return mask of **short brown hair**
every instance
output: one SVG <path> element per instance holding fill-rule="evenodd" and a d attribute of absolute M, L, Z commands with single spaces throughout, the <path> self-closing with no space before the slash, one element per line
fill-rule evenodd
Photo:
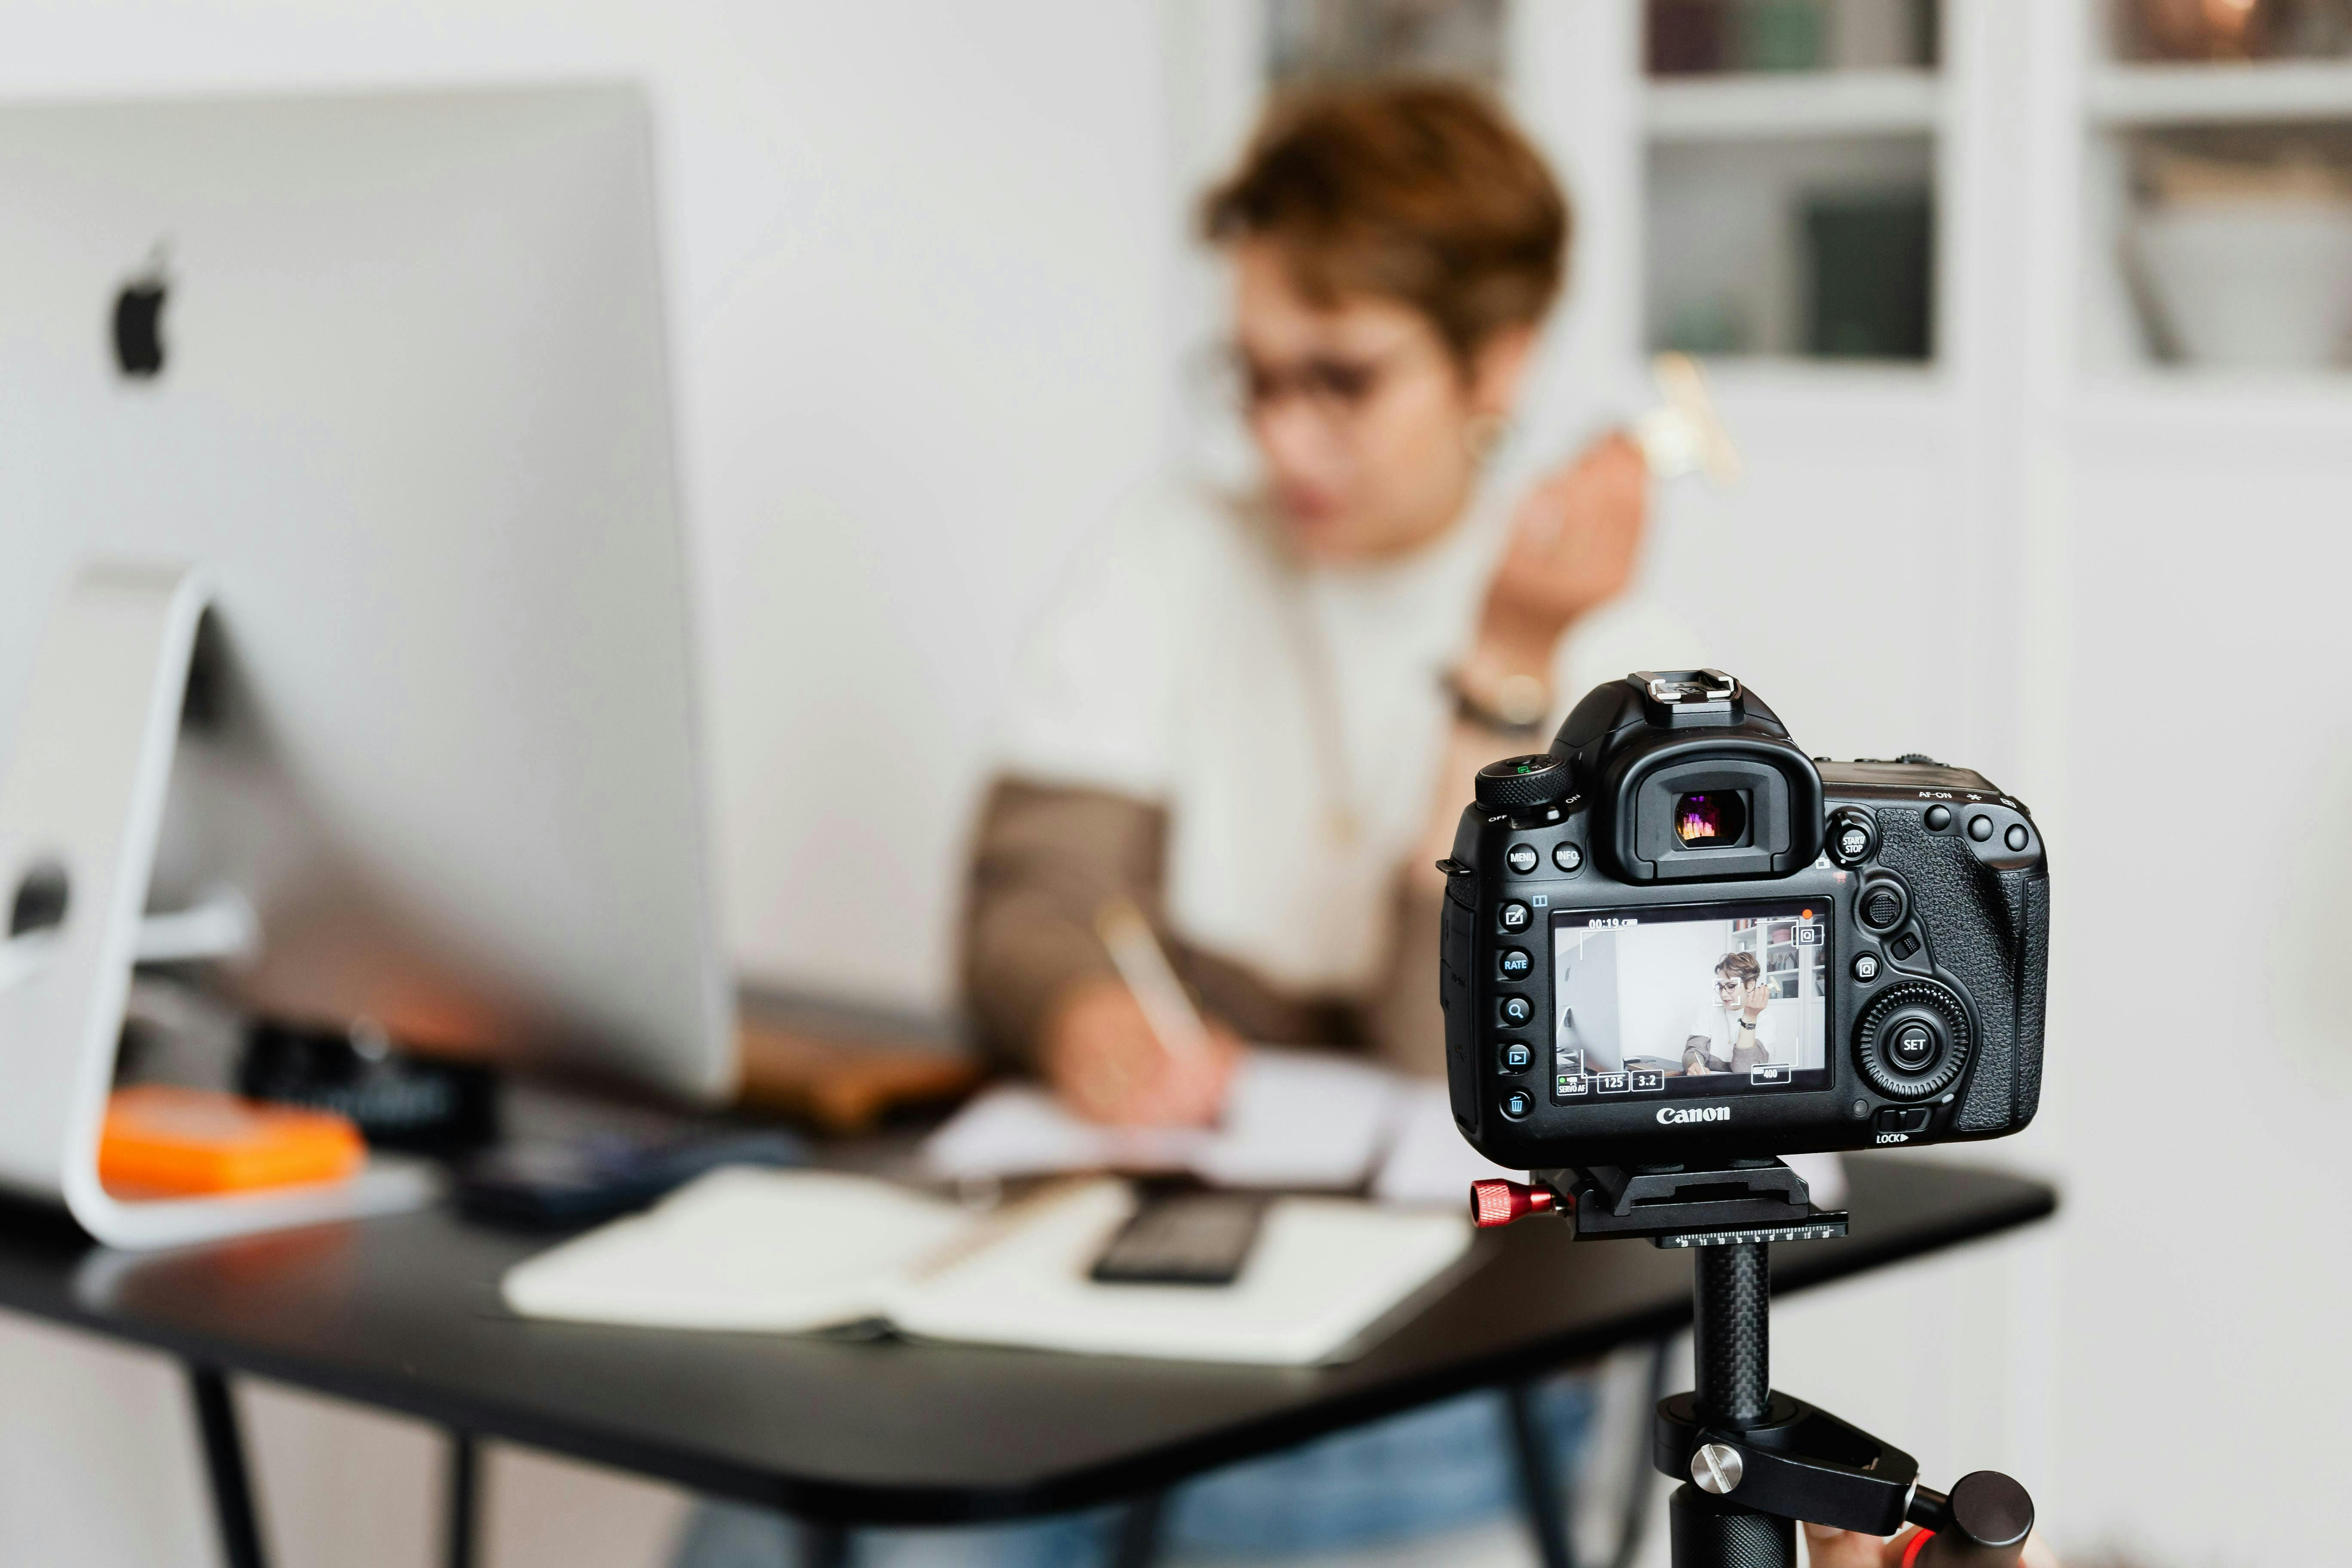
<path fill-rule="evenodd" d="M 1736 974 L 1744 984 L 1752 984 L 1759 978 L 1760 969 L 1757 958 L 1750 952 L 1741 951 L 1726 953 L 1714 968 L 1717 973 L 1730 973 Z"/>
<path fill-rule="evenodd" d="M 1284 249 L 1295 284 L 1319 305 L 1363 294 L 1391 297 L 1421 310 L 1464 364 L 1497 331 L 1538 324 L 1560 291 L 1570 230 L 1569 202 L 1536 149 L 1483 92 L 1455 82 L 1405 80 L 1315 89 L 1276 105 L 1261 125 L 1239 169 L 1203 199 L 1202 230 L 1213 243 L 1263 237 Z"/>

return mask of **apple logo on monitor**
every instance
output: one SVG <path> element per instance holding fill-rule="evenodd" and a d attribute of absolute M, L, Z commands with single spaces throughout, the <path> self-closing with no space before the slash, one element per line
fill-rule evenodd
<path fill-rule="evenodd" d="M 112 314 L 112 342 L 117 366 L 125 377 L 148 380 L 161 373 L 165 356 L 160 321 L 168 296 L 169 281 L 165 273 L 163 246 L 158 246 L 143 269 L 122 284 L 115 298 Z"/>

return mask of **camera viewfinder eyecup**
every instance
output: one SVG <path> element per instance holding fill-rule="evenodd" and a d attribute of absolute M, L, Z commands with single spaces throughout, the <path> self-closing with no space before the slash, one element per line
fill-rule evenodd
<path fill-rule="evenodd" d="M 1731 676 L 1710 670 L 1642 672 L 1596 688 L 1571 710 L 1550 751 L 1570 764 L 1594 812 L 1593 843 L 1612 877 L 1630 883 L 1688 882 L 1784 878 L 1811 865 L 1822 851 L 1825 795 L 1818 769 L 1769 707 Z"/>

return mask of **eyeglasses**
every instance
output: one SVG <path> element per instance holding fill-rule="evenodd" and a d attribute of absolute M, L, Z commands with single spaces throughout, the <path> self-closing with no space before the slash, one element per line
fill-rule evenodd
<path fill-rule="evenodd" d="M 1371 356 L 1313 354 L 1283 364 L 1260 362 L 1235 346 L 1217 353 L 1209 365 L 1223 401 L 1248 421 L 1260 418 L 1295 398 L 1329 426 L 1339 427 L 1354 422 L 1414 356 L 1412 344 Z"/>

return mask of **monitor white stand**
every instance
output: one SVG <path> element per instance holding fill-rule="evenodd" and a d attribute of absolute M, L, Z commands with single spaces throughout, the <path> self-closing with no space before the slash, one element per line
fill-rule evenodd
<path fill-rule="evenodd" d="M 195 570 L 102 564 L 81 572 L 55 610 L 41 646 L 0 790 L 0 904 L 9 921 L 0 950 L 0 1044 L 8 1062 L 8 1092 L 0 1095 L 0 1185 L 64 1206 L 96 1240 L 124 1247 L 155 1247 L 416 1207 L 436 1190 L 429 1166 L 377 1156 L 351 1182 L 190 1197 L 132 1199 L 110 1194 L 99 1179 L 99 1149 L 197 630 L 211 595 Z"/>

